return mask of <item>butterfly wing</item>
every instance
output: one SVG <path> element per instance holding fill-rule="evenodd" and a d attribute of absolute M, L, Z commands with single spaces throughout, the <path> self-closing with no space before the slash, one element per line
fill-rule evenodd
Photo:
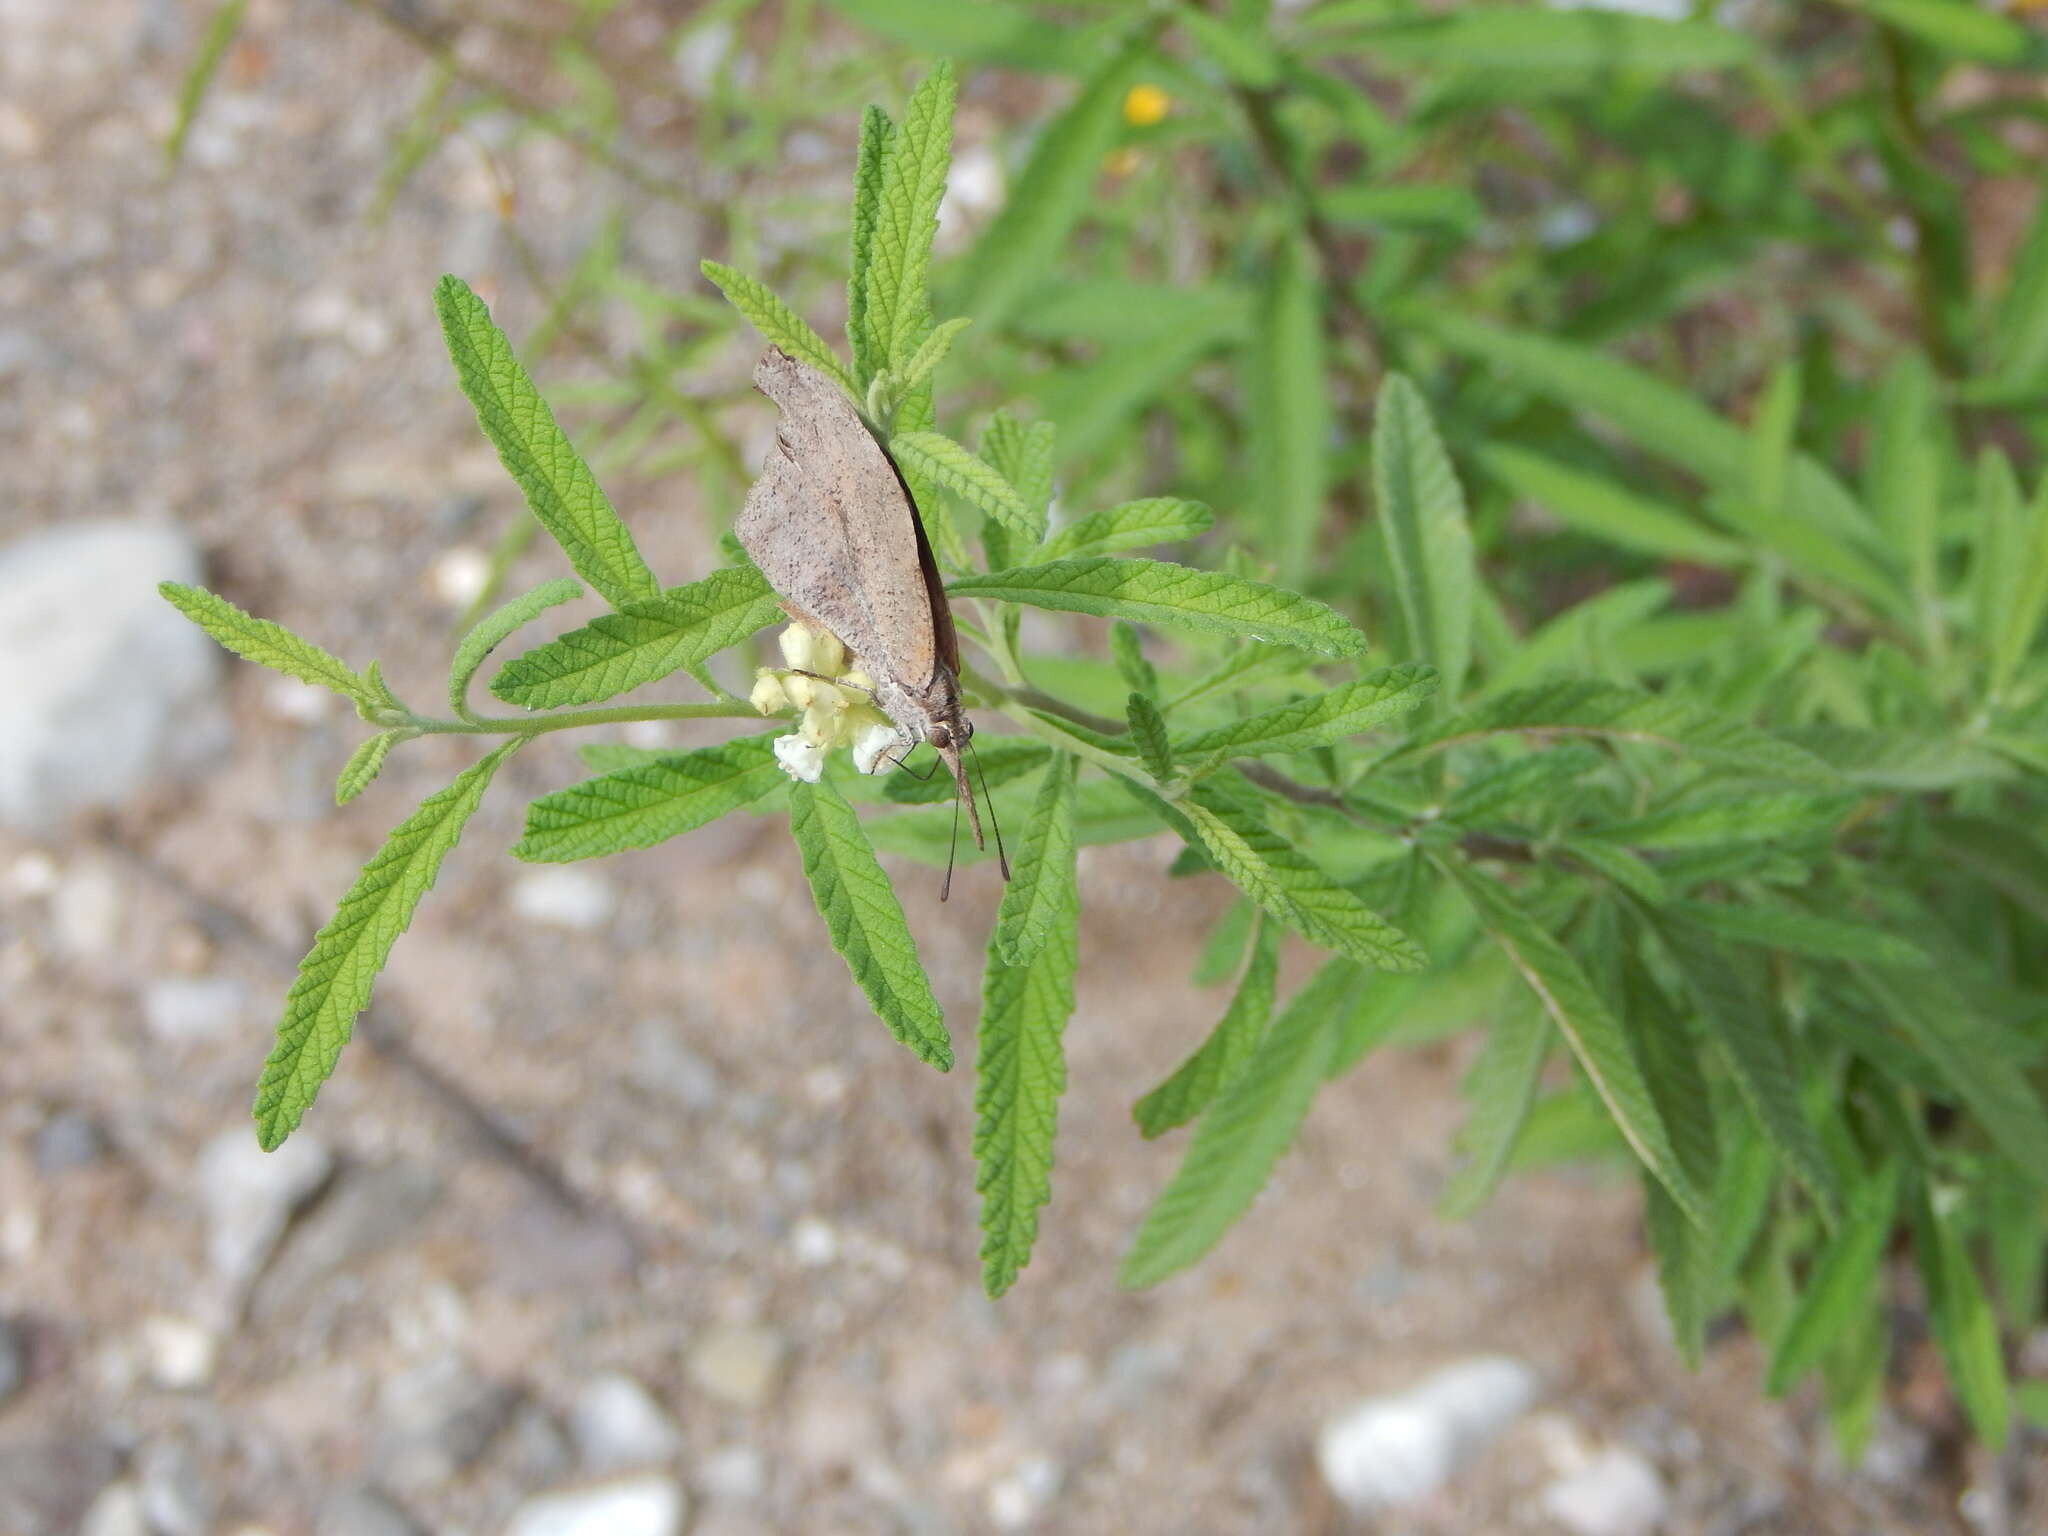
<path fill-rule="evenodd" d="M 777 437 L 761 477 L 749 491 L 734 533 L 776 592 L 829 628 L 878 680 L 887 678 L 921 694 L 937 673 L 939 645 L 921 529 L 900 475 L 841 390 L 824 374 L 772 347 L 754 371 L 756 384 L 781 409 Z"/>

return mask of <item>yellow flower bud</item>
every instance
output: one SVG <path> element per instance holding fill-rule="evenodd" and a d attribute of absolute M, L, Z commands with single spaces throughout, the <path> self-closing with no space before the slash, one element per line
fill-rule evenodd
<path fill-rule="evenodd" d="M 1148 83 L 1138 83 L 1128 90 L 1123 103 L 1123 116 L 1128 124 L 1138 127 L 1150 127 L 1162 121 L 1168 114 L 1172 105 L 1171 97 L 1159 86 Z"/>
<path fill-rule="evenodd" d="M 766 667 L 757 670 L 757 678 L 749 698 L 750 703 L 763 715 L 772 715 L 790 707 L 791 702 L 777 673 Z"/>

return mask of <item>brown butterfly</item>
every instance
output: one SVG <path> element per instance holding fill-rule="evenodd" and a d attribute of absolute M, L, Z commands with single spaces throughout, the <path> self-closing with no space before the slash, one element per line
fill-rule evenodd
<path fill-rule="evenodd" d="M 966 806 L 976 847 L 986 846 L 961 752 L 974 734 L 960 697 L 958 638 L 936 561 L 903 476 L 837 383 L 817 369 L 772 346 L 754 370 L 755 383 L 780 410 L 777 439 L 735 525 L 735 534 L 794 620 L 836 636 L 873 681 L 873 701 L 897 728 L 894 761 L 927 740 L 950 773 Z"/>

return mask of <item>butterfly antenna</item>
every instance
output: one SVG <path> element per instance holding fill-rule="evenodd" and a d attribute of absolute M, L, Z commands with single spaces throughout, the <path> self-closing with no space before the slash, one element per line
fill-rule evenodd
<path fill-rule="evenodd" d="M 977 777 L 980 783 L 982 798 L 988 809 L 990 824 L 998 849 L 999 866 L 1003 880 L 1007 882 L 1011 876 L 994 802 L 987 788 L 985 774 L 970 736 L 966 743 L 970 755 L 973 759 Z M 956 829 L 957 833 L 957 813 L 956 809 Z"/>
<path fill-rule="evenodd" d="M 948 899 L 956 861 L 960 814 L 960 799 L 955 796 L 947 867 L 942 882 L 940 897 L 942 903 Z"/>

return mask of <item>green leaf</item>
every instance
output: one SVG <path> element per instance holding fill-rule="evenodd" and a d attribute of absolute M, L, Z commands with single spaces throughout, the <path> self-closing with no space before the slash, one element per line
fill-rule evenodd
<path fill-rule="evenodd" d="M 1003 410 L 993 413 L 982 434 L 982 455 L 1017 491 L 1038 518 L 1044 518 L 1054 493 L 1056 428 L 1050 420 L 1024 424 Z"/>
<path fill-rule="evenodd" d="M 1256 498 L 1248 513 L 1259 529 L 1262 549 L 1269 550 L 1283 579 L 1292 582 L 1304 578 L 1324 516 L 1332 415 L 1326 387 L 1322 287 L 1312 246 L 1305 235 L 1291 230 L 1280 239 L 1262 299 L 1259 321 L 1245 356 L 1249 471 Z"/>
<path fill-rule="evenodd" d="M 1374 494 L 1410 647 L 1441 674 L 1444 701 L 1454 701 L 1459 694 L 1470 656 L 1475 560 L 1463 494 L 1420 391 L 1402 374 L 1390 373 L 1379 392 L 1373 432 Z"/>
<path fill-rule="evenodd" d="M 1278 1015 L 1251 1057 L 1196 1126 L 1184 1160 L 1146 1216 L 1119 1270 L 1119 1284 L 1133 1290 L 1153 1285 L 1200 1259 L 1250 1206 L 1298 1132 L 1322 1079 L 1332 1048 L 1336 1016 L 1361 979 L 1359 967 L 1344 959 L 1327 961 Z"/>
<path fill-rule="evenodd" d="M 956 80 L 951 62 L 940 58 L 913 93 L 885 159 L 873 233 L 870 240 L 865 313 L 869 352 L 877 366 L 901 375 L 930 325 L 928 274 L 937 213 L 950 163 Z"/>
<path fill-rule="evenodd" d="M 830 377 L 851 394 L 855 388 L 845 366 L 806 320 L 761 282 L 726 265 L 707 259 L 700 261 L 700 270 L 768 343 Z"/>
<path fill-rule="evenodd" d="M 1778 905 L 1742 906 L 1722 903 L 1680 902 L 1672 907 L 1672 916 L 1726 939 L 1753 946 L 1822 959 L 1859 960 L 1906 967 L 1929 964 L 1926 954 L 1908 940 L 1873 926 L 1823 917 L 1799 909 Z"/>
<path fill-rule="evenodd" d="M 1692 1221 L 1704 1222 L 1705 1204 L 1682 1169 L 1626 1031 L 1571 954 L 1496 881 L 1466 870 L 1459 862 L 1447 862 L 1442 865 L 1469 898 L 1479 918 L 1564 1035 L 1618 1129 L 1642 1163 L 1657 1177 Z"/>
<path fill-rule="evenodd" d="M 1454 1144 L 1463 1159 L 1447 1178 L 1438 1208 L 1444 1219 L 1464 1219 L 1480 1208 L 1497 1188 L 1533 1104 L 1554 1033 L 1549 1017 L 1526 993 L 1498 1009 L 1481 1051 L 1465 1078 L 1461 1089 L 1470 1109 Z"/>
<path fill-rule="evenodd" d="M 1709 849 L 1748 843 L 1793 843 L 1827 835 L 1854 803 L 1850 797 L 1752 793 L 1738 797 L 1690 800 L 1631 820 L 1604 824 L 1586 834 L 1613 844 L 1662 851 Z"/>
<path fill-rule="evenodd" d="M 1460 785 L 1443 806 L 1443 819 L 1462 824 L 1482 824 L 1530 797 L 1556 795 L 1570 781 L 1586 777 L 1599 768 L 1603 759 L 1595 749 L 1576 742 L 1531 753 L 1498 765 Z"/>
<path fill-rule="evenodd" d="M 1013 966 L 1002 958 L 1000 926 L 991 936 L 983 983 L 983 1005 L 977 1044 L 976 1127 L 974 1145 L 984 1238 L 981 1250 L 984 1290 L 993 1298 L 1007 1291 L 1027 1262 L 1037 1234 L 1039 1209 L 1048 1201 L 1058 1101 L 1067 1083 L 1060 1038 L 1074 1005 L 1078 912 L 1073 847 L 1048 837 L 1033 899 L 1050 916 L 1047 930 L 1028 962 Z"/>
<path fill-rule="evenodd" d="M 1591 837 L 1568 837 L 1560 840 L 1559 847 L 1571 857 L 1614 885 L 1628 892 L 1647 905 L 1659 908 L 1669 899 L 1668 889 L 1657 868 L 1629 849 Z"/>
<path fill-rule="evenodd" d="M 346 805 L 363 792 L 378 775 L 389 752 L 407 734 L 404 730 L 394 729 L 382 732 L 365 740 L 354 750 L 338 777 L 335 792 L 336 806 Z"/>
<path fill-rule="evenodd" d="M 2012 1069 L 2014 1048 L 2003 1030 L 1977 1012 L 1959 990 L 1949 985 L 1939 971 L 1864 966 L 1857 969 L 1865 989 L 1883 1011 L 1937 1067 L 1995 1145 L 2036 1181 L 2048 1182 L 2048 1112 L 2025 1074 Z"/>
<path fill-rule="evenodd" d="M 587 768 L 596 773 L 607 773 L 657 762 L 680 754 L 681 748 L 645 748 L 618 742 L 591 742 L 579 744 L 576 750 L 578 759 Z"/>
<path fill-rule="evenodd" d="M 1863 730 L 1823 722 L 1785 729 L 1782 736 L 1831 766 L 1846 782 L 1860 787 L 1911 792 L 1940 791 L 1972 783 L 2001 780 L 2012 776 L 2011 765 L 1992 747 L 1963 734 L 1949 731 Z"/>
<path fill-rule="evenodd" d="M 1890 1237 L 1901 1182 L 1899 1164 L 1890 1161 L 1856 1190 L 1845 1220 L 1816 1260 L 1797 1305 L 1774 1345 L 1765 1390 L 1772 1396 L 1783 1396 L 1805 1372 L 1818 1365 L 1828 1348 L 1879 1292 L 1881 1262 Z"/>
<path fill-rule="evenodd" d="M 1770 1143 L 1744 1114 L 1723 1115 L 1721 1123 L 1722 1148 L 1710 1210 L 1712 1218 L 1708 1233 L 1710 1271 L 1719 1283 L 1734 1278 L 1764 1224 L 1777 1184 L 1777 1162 Z"/>
<path fill-rule="evenodd" d="M 1277 977 L 1279 929 L 1249 907 L 1244 907 L 1254 928 L 1249 956 L 1237 988 L 1222 1017 L 1198 1049 L 1178 1066 L 1167 1078 L 1133 1104 L 1133 1116 L 1144 1137 L 1151 1140 L 1198 1117 L 1212 1103 L 1250 1057 L 1265 1029 L 1273 1007 Z"/>
<path fill-rule="evenodd" d="M 1676 1350 L 1689 1370 L 1699 1370 L 1714 1298 L 1713 1277 L 1708 1267 L 1711 1256 L 1707 1235 L 1694 1226 L 1660 1183 L 1644 1170 L 1644 1225 L 1657 1265 L 1658 1283 Z"/>
<path fill-rule="evenodd" d="M 1006 966 L 1027 966 L 1064 923 L 1070 923 L 1075 899 L 1073 872 L 1075 861 L 1075 760 L 1069 753 L 1054 751 L 1048 765 L 998 909 L 993 941 L 995 953 Z"/>
<path fill-rule="evenodd" d="M 617 770 L 535 799 L 527 808 L 525 834 L 511 852 L 527 862 L 565 862 L 651 846 L 706 824 L 765 795 L 786 780 L 773 753 L 773 736 L 762 735 L 666 756 L 638 766 Z"/>
<path fill-rule="evenodd" d="M 1507 331 L 1447 310 L 1416 310 L 1405 313 L 1446 345 L 1493 363 L 1535 390 L 1609 421 L 1644 449 L 1679 465 L 1733 498 L 1747 499 L 1753 487 L 1753 449 L 1747 433 L 1656 376 L 1592 349 L 1532 333 Z M 1882 599 L 1897 610 L 1904 596 L 1873 563 L 1879 551 L 1867 516 L 1846 489 L 1816 459 L 1795 454 L 1787 470 L 1785 507 L 1745 526 L 1745 531 L 1766 538 L 1795 527 L 1823 536 L 1832 548 L 1846 548 L 1857 563 L 1857 571 L 1882 586 Z"/>
<path fill-rule="evenodd" d="M 1110 648 L 1119 674 L 1130 689 L 1149 698 L 1156 695 L 1159 685 L 1158 673 L 1143 652 L 1141 631 L 1126 620 L 1118 619 L 1112 623 L 1110 634 Z"/>
<path fill-rule="evenodd" d="M 1127 699 L 1126 716 L 1132 740 L 1147 771 L 1157 782 L 1166 783 L 1174 777 L 1174 757 L 1165 722 L 1157 707 L 1144 692 L 1132 692 Z"/>
<path fill-rule="evenodd" d="M 262 1147 L 273 1151 L 295 1129 L 333 1069 L 391 951 L 482 798 L 499 766 L 525 743 L 523 737 L 506 742 L 427 799 L 390 836 L 364 868 L 300 964 L 258 1085 L 253 1111 Z"/>
<path fill-rule="evenodd" d="M 614 607 L 657 594 L 658 583 L 587 466 L 560 428 L 480 299 L 458 277 L 442 277 L 434 296 L 445 339 L 462 387 L 503 464 L 521 488 L 534 515 L 564 551 L 576 572 Z"/>
<path fill-rule="evenodd" d="M 1107 52 L 1096 72 L 1084 81 L 1074 101 L 1039 136 L 1001 211 L 982 233 L 965 260 L 956 309 L 970 314 L 993 334 L 1057 265 L 1072 230 L 1092 208 L 1103 160 L 1122 134 L 1121 105 L 1135 66 L 1149 55 L 1149 39 L 1140 38 L 1116 52 Z M 1084 418 L 1063 412 L 1054 418 L 1078 422 Z"/>
<path fill-rule="evenodd" d="M 1046 564 L 964 577 L 950 584 L 951 593 L 1157 625 L 1249 638 L 1334 656 L 1356 655 L 1366 647 L 1365 637 L 1331 608 L 1312 599 L 1242 577 L 1160 561 L 1097 556 L 1069 558 Z"/>
<path fill-rule="evenodd" d="M 1070 73 L 1086 68 L 1101 54 L 1100 29 L 1076 25 L 1047 26 L 1043 18 L 1008 0 L 979 0 L 967 7 L 950 0 L 829 0 L 831 7 L 861 27 L 913 49 L 920 56 L 940 55 L 1013 69 Z"/>
<path fill-rule="evenodd" d="M 1695 1002 L 1705 1029 L 1719 1050 L 1745 1102 L 1780 1154 L 1809 1190 L 1827 1219 L 1833 1223 L 1843 1207 L 1833 1170 L 1801 1102 L 1802 1071 L 1794 1042 L 1781 1012 L 1750 957 L 1723 953 L 1710 933 L 1660 914 L 1650 921 Z"/>
<path fill-rule="evenodd" d="M 1983 339 L 1989 362 L 1990 387 L 2016 393 L 2048 387 L 2048 197 L 2037 190 L 2032 218 L 2020 246 L 2010 262 L 2010 274 L 1996 308 L 1988 318 Z"/>
<path fill-rule="evenodd" d="M 1700 527 L 1691 518 L 1616 483 L 1514 445 L 1503 443 L 1487 447 L 1480 456 L 1483 468 L 1514 495 L 1535 503 L 1571 530 L 1650 557 L 1727 568 L 1748 563 L 1744 546 Z"/>
<path fill-rule="evenodd" d="M 803 869 L 831 941 L 874 1010 L 893 1036 L 927 1063 L 945 1072 L 954 1064 L 950 1040 L 899 903 L 866 838 L 854 809 L 827 780 L 814 785 L 795 780 L 791 785 L 790 829 L 801 854 Z"/>
<path fill-rule="evenodd" d="M 181 80 L 173 125 L 164 145 L 166 163 L 172 167 L 179 165 L 189 132 L 221 63 L 241 30 L 247 9 L 247 0 L 224 0 L 209 17 L 194 58 Z"/>
<path fill-rule="evenodd" d="M 202 588 L 167 581 L 159 583 L 158 591 L 166 600 L 228 650 L 245 659 L 313 685 L 324 687 L 356 703 L 365 716 L 384 701 L 366 678 L 328 652 L 272 622 L 256 618 L 221 597 Z"/>
<path fill-rule="evenodd" d="M 2048 475 L 2044 477 L 2032 501 L 2022 506 L 2011 485 L 2009 467 L 2001 485 L 1997 476 L 1980 477 L 1978 558 L 1985 563 L 1978 631 L 1988 642 L 1987 697 L 1995 702 L 2004 699 L 2018 675 L 2048 614 Z"/>
<path fill-rule="evenodd" d="M 1708 20 L 1671 20 L 1599 10 L 1551 10 L 1518 5 L 1470 4 L 1418 23 L 1370 30 L 1356 39 L 1359 48 L 1390 64 L 1483 70 L 1493 74 L 1582 75 L 1605 81 L 1616 74 L 1656 74 L 1732 67 L 1751 59 L 1756 47 L 1748 35 Z"/>
<path fill-rule="evenodd" d="M 1173 9 L 1174 18 L 1200 51 L 1234 83 L 1254 90 L 1267 90 L 1278 84 L 1281 77 L 1281 62 L 1273 47 L 1256 24 L 1244 24 L 1233 19 L 1212 15 L 1184 1 Z"/>
<path fill-rule="evenodd" d="M 1777 737 L 1702 709 L 1684 698 L 1649 693 L 1588 679 L 1560 679 L 1501 695 L 1422 734 L 1384 759 L 1386 763 L 1503 733 L 1598 737 L 1610 741 L 1658 746 L 1718 767 L 1766 778 L 1835 787 L 1841 782 L 1835 771 L 1814 755 Z"/>
<path fill-rule="evenodd" d="M 546 610 L 582 596 L 581 586 L 565 577 L 544 584 L 506 603 L 475 625 L 461 641 L 450 668 L 448 694 L 451 710 L 460 717 L 470 718 L 467 696 L 471 680 L 489 654 L 508 637 Z"/>
<path fill-rule="evenodd" d="M 1051 533 L 1037 552 L 1039 560 L 1048 561 L 1076 556 L 1099 555 L 1190 539 L 1208 530 L 1214 521 L 1210 509 L 1202 503 L 1170 497 L 1156 497 L 1127 502 L 1081 518 Z"/>
<path fill-rule="evenodd" d="M 1176 749 L 1188 760 L 1213 752 L 1226 752 L 1234 756 L 1267 756 L 1303 750 L 1347 739 L 1415 708 L 1436 691 L 1438 679 L 1433 667 L 1411 663 L 1377 670 L 1320 694 L 1181 738 Z"/>
<path fill-rule="evenodd" d="M 2021 63 L 2030 48 L 2027 28 L 2013 17 L 1965 0 L 1855 0 L 1857 8 L 1945 53 L 1990 64 L 2013 65 Z"/>
<path fill-rule="evenodd" d="M 887 365 L 887 358 L 876 351 L 867 315 L 868 273 L 872 262 L 874 234 L 878 223 L 884 171 L 894 139 L 895 127 L 882 109 L 871 104 L 864 111 L 857 155 L 854 198 L 851 219 L 847 333 L 853 357 L 857 394 L 863 401 L 868 384 Z"/>
<path fill-rule="evenodd" d="M 930 380 L 949 352 L 956 337 L 972 323 L 971 318 L 959 317 L 941 323 L 926 336 L 908 362 L 896 387 L 899 397 L 908 394 Z"/>
<path fill-rule="evenodd" d="M 1948 1368 L 1950 1382 L 1976 1434 L 1994 1454 L 2003 1448 L 2009 1426 L 2010 1392 L 1996 1319 L 1969 1256 L 1953 1226 L 1938 1215 L 1923 1188 L 1909 1197 L 1913 1222 L 1916 1255 L 1933 1332 Z"/>
<path fill-rule="evenodd" d="M 1397 972 L 1420 971 L 1427 956 L 1416 942 L 1331 879 L 1317 864 L 1248 810 L 1218 792 L 1212 781 L 1205 781 L 1173 808 L 1226 877 L 1274 918 L 1309 941 L 1374 969 Z"/>
<path fill-rule="evenodd" d="M 1234 899 L 1212 927 L 1190 980 L 1198 987 L 1214 986 L 1238 972 L 1243 960 L 1247 940 L 1255 924 L 1261 921 L 1258 909 L 1239 895 Z"/>
<path fill-rule="evenodd" d="M 625 606 L 509 660 L 490 683 L 493 696 L 529 710 L 599 702 L 702 662 L 781 617 L 780 605 L 757 569 L 747 566 L 720 569 L 700 580 Z"/>
<path fill-rule="evenodd" d="M 1001 474 L 962 445 L 934 431 L 911 431 L 894 434 L 888 445 L 890 453 L 906 471 L 956 495 L 1035 545 L 1043 533 L 1043 511 L 1034 512 L 1018 491 Z"/>

